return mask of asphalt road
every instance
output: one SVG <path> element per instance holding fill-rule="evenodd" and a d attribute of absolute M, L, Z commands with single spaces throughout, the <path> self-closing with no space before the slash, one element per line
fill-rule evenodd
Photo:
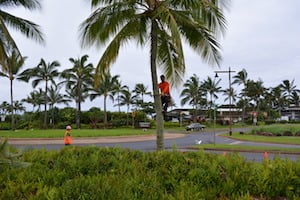
<path fill-rule="evenodd" d="M 229 144 L 233 145 L 237 144 L 241 145 L 262 146 L 276 146 L 294 148 L 300 148 L 300 144 L 298 145 L 285 145 L 277 144 L 257 143 L 241 141 L 234 140 L 230 138 L 218 136 L 217 135 L 226 131 L 221 131 L 215 132 L 199 131 L 179 137 L 178 136 L 165 138 L 164 142 L 164 146 L 166 150 L 170 150 L 175 149 L 181 151 L 191 151 L 190 147 L 192 146 L 210 143 L 223 144 Z M 72 145 L 81 146 L 92 145 L 102 147 L 115 147 L 126 148 L 134 150 L 147 151 L 156 151 L 156 139 L 144 140 L 129 141 L 121 138 L 119 141 L 117 140 L 112 141 L 100 142 L 96 140 L 92 140 L 88 142 L 83 142 L 81 143 L 77 141 L 77 143 Z M 39 149 L 44 148 L 50 150 L 57 150 L 65 147 L 64 143 L 54 143 L 48 142 L 42 141 L 44 142 L 26 143 L 12 143 L 12 145 L 18 148 L 27 149 Z M 264 158 L 264 152 L 257 153 L 253 152 L 238 152 L 243 156 L 250 161 L 256 161 L 261 162 Z M 292 160 L 296 160 L 300 159 L 300 155 L 290 154 L 276 154 L 268 153 L 269 158 L 272 159 L 276 156 L 278 156 L 283 159 L 287 158 Z M 216 151 L 210 150 L 206 153 L 213 153 L 224 154 L 224 151 Z M 245 131 L 242 129 L 234 129 L 233 132 L 240 131 Z M 198 144 L 200 140 L 202 144 Z M 172 134 L 168 134 L 169 137 Z M 76 141 L 76 138 L 72 139 Z M 230 151 L 225 153 L 231 153 Z"/>

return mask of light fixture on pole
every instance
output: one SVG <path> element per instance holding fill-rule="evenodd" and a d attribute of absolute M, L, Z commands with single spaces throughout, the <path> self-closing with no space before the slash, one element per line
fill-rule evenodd
<path fill-rule="evenodd" d="M 229 66 L 229 70 L 227 71 L 215 71 L 216 74 L 215 77 L 218 77 L 218 73 L 228 73 L 229 77 L 229 95 L 228 93 L 229 97 L 229 135 L 232 135 L 232 122 L 231 107 L 232 102 L 230 101 L 232 101 L 231 96 L 232 91 L 231 74 L 233 72 L 234 72 L 236 71 L 232 71 L 230 67 Z"/>

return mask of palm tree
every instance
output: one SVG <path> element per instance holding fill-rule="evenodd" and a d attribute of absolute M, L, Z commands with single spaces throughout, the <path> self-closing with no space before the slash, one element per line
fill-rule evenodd
<path fill-rule="evenodd" d="M 220 83 L 221 79 L 216 80 L 211 78 L 212 77 L 207 77 L 207 79 L 202 82 L 201 87 L 206 93 L 210 95 L 209 106 L 210 104 L 210 110 L 213 104 L 213 99 L 218 99 L 218 97 L 217 93 L 221 92 L 221 87 L 217 85 L 221 84 Z"/>
<path fill-rule="evenodd" d="M 242 92 L 241 97 L 242 95 L 242 101 L 240 101 L 242 104 L 242 119 L 244 123 L 245 114 L 245 110 L 246 106 L 245 104 L 247 101 L 246 102 L 245 90 L 247 85 L 248 79 L 248 74 L 246 70 L 244 69 L 243 69 L 237 73 L 238 74 L 234 76 L 234 82 L 233 80 L 232 84 L 243 85 L 243 88 L 241 94 Z"/>
<path fill-rule="evenodd" d="M 51 123 L 53 128 L 55 123 L 54 120 L 54 106 L 55 104 L 59 104 L 64 103 L 62 104 L 68 105 L 68 102 L 72 101 L 69 99 L 67 95 L 61 94 L 60 90 L 61 88 L 59 87 L 61 86 L 51 85 L 48 91 L 48 95 L 47 95 L 49 102 L 49 108 L 52 112 L 51 111 L 52 118 Z"/>
<path fill-rule="evenodd" d="M 12 107 L 15 113 L 21 112 L 25 111 L 25 106 L 23 106 L 22 102 L 18 101 L 14 101 L 14 103 Z"/>
<path fill-rule="evenodd" d="M 30 93 L 27 97 L 21 100 L 23 102 L 30 104 L 32 104 L 32 113 L 34 113 L 34 110 L 37 105 L 38 107 L 37 111 L 39 112 L 40 111 L 40 107 L 43 103 L 44 99 L 44 95 L 41 88 L 39 89 L 40 91 L 35 90 L 31 92 Z M 30 115 L 29 120 L 29 124 L 31 124 L 32 120 L 32 115 Z"/>
<path fill-rule="evenodd" d="M 14 103 L 13 96 L 13 80 L 19 76 L 19 72 L 24 65 L 24 64 L 26 57 L 23 58 L 18 52 L 14 51 L 13 51 L 10 57 L 7 58 L 6 62 L 2 62 L 2 67 L 0 72 L 0 76 L 7 77 L 10 81 L 10 97 L 11 103 L 10 101 L 11 107 L 11 129 L 14 130 L 15 130 L 14 121 L 14 111 L 13 107 Z"/>
<path fill-rule="evenodd" d="M 128 90 L 128 86 L 124 85 L 122 85 L 121 81 L 117 80 L 117 82 L 115 84 L 114 89 L 113 89 L 116 94 L 117 94 L 117 99 L 116 97 L 118 109 L 118 110 L 120 114 L 120 108 L 121 104 L 120 106 L 121 95 L 123 92 Z"/>
<path fill-rule="evenodd" d="M 272 97 L 272 107 L 279 111 L 280 116 L 281 115 L 281 111 L 286 107 L 288 103 L 286 102 L 288 101 L 284 95 L 283 94 L 282 89 L 280 85 L 277 86 L 273 88 L 272 87 L 270 92 Z"/>
<path fill-rule="evenodd" d="M 43 104 L 43 100 L 44 94 L 39 93 L 39 92 L 35 90 L 31 92 L 30 93 L 27 97 L 28 98 L 23 99 L 22 102 L 25 102 L 29 104 L 32 104 L 33 108 L 32 107 L 32 112 L 34 112 L 35 107 L 38 106 L 38 110 L 37 111 L 41 110 L 40 109 L 40 105 Z"/>
<path fill-rule="evenodd" d="M 1 103 L 0 106 L 0 113 L 1 115 L 5 115 L 9 112 L 10 106 L 8 102 L 5 101 Z"/>
<path fill-rule="evenodd" d="M 230 87 L 232 88 L 228 88 L 225 90 L 223 90 L 223 94 L 225 95 L 224 101 L 228 101 L 227 100 L 229 101 L 229 98 L 231 98 L 233 102 L 232 101 L 233 105 L 236 101 L 237 95 L 235 90 L 233 89 L 235 88 Z"/>
<path fill-rule="evenodd" d="M 152 83 L 156 116 L 157 138 L 157 149 L 160 150 L 164 149 L 164 129 L 161 100 L 159 95 L 157 75 L 157 67 L 161 68 L 163 73 L 170 82 L 172 86 L 179 86 L 185 73 L 185 66 L 182 42 L 184 40 L 207 62 L 211 64 L 219 63 L 221 57 L 219 52 L 220 46 L 216 38 L 218 34 L 224 32 L 226 21 L 221 9 L 226 7 L 226 0 L 221 1 L 193 0 L 188 1 L 176 0 L 169 1 L 153 0 L 118 1 L 92 0 L 91 5 L 94 9 L 92 14 L 82 23 L 80 28 L 83 46 L 101 45 L 110 42 L 99 61 L 96 71 L 96 84 L 99 84 L 104 72 L 108 71 L 111 65 L 115 62 L 118 55 L 120 47 L 127 43 L 132 39 L 136 40 L 139 45 L 144 46 L 150 43 L 150 63 Z"/>
<path fill-rule="evenodd" d="M 295 105 L 297 107 L 299 107 L 300 101 L 300 97 L 298 92 L 294 91 L 293 91 L 291 95 L 291 103 Z"/>
<path fill-rule="evenodd" d="M 50 62 L 48 63 L 43 59 L 41 59 L 40 63 L 36 66 L 38 67 L 28 69 L 22 72 L 20 80 L 21 79 L 27 81 L 28 81 L 32 78 L 36 78 L 32 81 L 32 85 L 34 89 L 39 83 L 44 82 L 45 82 L 44 101 L 44 128 L 47 128 L 47 107 L 48 101 L 47 94 L 48 94 L 49 82 L 53 83 L 51 84 L 55 84 L 55 79 L 53 78 L 58 77 L 59 73 L 56 68 L 60 66 L 60 63 L 57 61 Z"/>
<path fill-rule="evenodd" d="M 255 104 L 254 105 L 255 108 L 254 109 L 258 112 L 260 108 L 260 103 L 262 100 L 266 91 L 266 89 L 263 85 L 263 81 L 261 80 L 257 81 L 249 80 L 247 83 L 246 91 L 246 95 L 250 98 L 250 100 L 254 101 Z"/>
<path fill-rule="evenodd" d="M 201 86 L 199 79 L 196 74 L 193 74 L 184 84 L 183 86 L 184 88 L 181 93 L 180 96 L 181 98 L 182 96 L 181 103 L 182 106 L 188 103 L 191 105 L 192 105 L 194 111 L 193 116 L 193 121 L 196 121 L 196 119 L 198 111 L 198 105 L 200 105 L 200 102 L 203 101 L 203 95 L 204 95 L 200 88 L 200 84 Z"/>
<path fill-rule="evenodd" d="M 214 105 L 213 99 L 218 99 L 218 97 L 217 93 L 221 92 L 221 87 L 219 86 L 221 79 L 217 79 L 217 82 L 216 79 L 212 79 L 211 77 L 207 77 L 207 79 L 202 82 L 201 87 L 206 93 L 210 95 L 209 106 L 209 110 L 210 122 L 212 122 L 212 112 L 211 114 L 213 103 Z"/>
<path fill-rule="evenodd" d="M 85 55 L 80 58 L 77 59 L 71 58 L 69 60 L 73 65 L 73 67 L 69 69 L 64 70 L 61 74 L 62 78 L 66 79 L 65 84 L 66 82 L 66 88 L 70 96 L 75 99 L 77 113 L 76 111 L 76 128 L 80 128 L 81 124 L 81 103 L 85 101 L 85 100 L 89 95 L 89 91 L 91 91 L 93 78 L 92 79 L 94 69 L 92 63 L 86 63 L 89 55 Z"/>
<path fill-rule="evenodd" d="M 107 98 L 109 98 L 113 101 L 114 101 L 114 97 L 115 91 L 114 92 L 115 86 L 115 85 L 118 81 L 119 75 L 112 76 L 108 73 L 103 76 L 103 80 L 98 86 L 98 87 L 93 89 L 93 92 L 95 93 L 91 93 L 90 96 L 91 100 L 93 100 L 97 97 L 99 96 L 103 96 L 104 98 L 104 110 L 103 108 L 104 116 L 104 126 L 106 129 L 107 123 L 107 110 L 106 106 L 107 102 Z"/>
<path fill-rule="evenodd" d="M 136 94 L 135 97 L 137 98 L 135 98 L 137 102 L 138 106 L 140 104 L 141 107 L 143 107 L 144 100 L 144 96 L 147 95 L 151 96 L 151 92 L 148 92 L 148 87 L 146 86 L 142 83 L 138 83 L 135 85 L 135 89 L 132 91 Z"/>
<path fill-rule="evenodd" d="M 121 106 L 126 105 L 127 107 L 126 123 L 127 127 L 129 125 L 128 114 L 129 114 L 130 106 L 131 105 L 133 104 L 134 100 L 134 96 L 132 96 L 132 94 L 129 90 L 128 88 L 127 90 L 123 90 L 120 96 L 120 100 L 119 105 Z"/>
<path fill-rule="evenodd" d="M 12 15 L 4 10 L 6 9 L 20 7 L 30 10 L 40 9 L 41 5 L 39 0 L 13 0 L 15 1 L 8 0 L 4 0 L 0 2 L 0 59 L 0 63 L 3 67 L 7 61 L 8 58 L 11 57 L 13 52 L 22 57 L 17 45 L 9 31 L 7 27 L 11 27 L 15 30 L 21 33 L 26 37 L 34 40 L 40 43 L 44 43 L 43 35 L 38 25 L 32 22 L 22 18 Z"/>
<path fill-rule="evenodd" d="M 294 92 L 299 93 L 300 91 L 294 83 L 294 80 L 291 81 L 291 82 L 288 80 L 283 80 L 283 81 L 280 85 L 281 88 L 284 96 L 288 99 L 288 106 L 289 106 L 292 100 L 292 93 Z"/>

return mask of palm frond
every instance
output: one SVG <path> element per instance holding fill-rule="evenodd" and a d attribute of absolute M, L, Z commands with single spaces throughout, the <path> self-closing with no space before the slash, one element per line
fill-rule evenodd
<path fill-rule="evenodd" d="M 1 8 L 6 7 L 19 7 L 21 6 L 25 8 L 30 10 L 39 9 L 42 7 L 40 2 L 42 1 L 38 0 L 1 0 L 0 2 L 0 6 Z"/>
<path fill-rule="evenodd" d="M 11 27 L 17 31 L 19 31 L 28 38 L 33 39 L 38 42 L 40 43 L 44 43 L 43 34 L 41 30 L 40 26 L 28 20 L 20 18 L 3 11 L 1 11 L 0 14 L 1 18 L 3 19 L 4 23 Z"/>
<path fill-rule="evenodd" d="M 30 165 L 30 163 L 21 161 L 18 159 L 22 156 L 22 152 L 14 153 L 10 152 L 10 146 L 9 146 L 7 138 L 6 137 L 0 146 L 0 166 L 12 167 L 17 168 L 21 168 L 26 167 Z"/>

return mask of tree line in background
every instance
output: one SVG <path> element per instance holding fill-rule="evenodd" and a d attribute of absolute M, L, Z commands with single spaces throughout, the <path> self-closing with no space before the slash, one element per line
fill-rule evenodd
<path fill-rule="evenodd" d="M 246 70 L 243 69 L 233 76 L 232 87 L 231 88 L 221 88 L 220 83 L 221 79 L 208 77 L 206 80 L 200 81 L 199 77 L 195 74 L 188 79 L 184 84 L 181 94 L 181 105 L 185 105 L 187 103 L 192 106 L 195 112 L 193 116 L 197 116 L 197 111 L 202 109 L 211 110 L 216 106 L 215 103 L 220 96 L 220 94 L 224 96 L 224 103 L 230 98 L 232 99 L 231 106 L 242 109 L 243 117 L 244 120 L 246 112 L 255 112 L 260 114 L 267 113 L 267 115 L 263 118 L 274 119 L 280 117 L 280 112 L 284 109 L 292 106 L 299 107 L 300 99 L 299 97 L 300 91 L 295 84 L 294 80 L 284 80 L 273 87 L 265 87 L 263 82 L 261 79 L 256 81 L 249 78 Z"/>
<path fill-rule="evenodd" d="M 0 75 L 8 78 L 11 72 L 14 78 L 10 79 L 11 103 L 3 102 L 0 105 L 0 113 L 3 115 L 10 115 L 11 125 L 11 129 L 15 129 L 15 113 L 24 115 L 25 116 L 31 114 L 31 120 L 26 120 L 25 124 L 19 123 L 17 127 L 30 127 L 34 125 L 43 124 L 42 128 L 55 127 L 60 127 L 68 123 L 75 123 L 77 128 L 81 128 L 81 123 L 88 124 L 95 128 L 98 122 L 103 123 L 103 127 L 107 127 L 109 124 L 128 125 L 133 125 L 130 121 L 132 111 L 141 111 L 144 115 L 144 119 L 148 116 L 154 116 L 154 105 L 152 101 L 145 101 L 146 96 L 152 97 L 152 93 L 148 89 L 143 83 L 137 83 L 134 89 L 130 90 L 128 86 L 122 84 L 119 75 L 113 75 L 107 73 L 97 87 L 94 87 L 94 77 L 95 69 L 92 63 L 88 63 L 88 56 L 85 55 L 79 58 L 70 58 L 69 61 L 73 66 L 60 72 L 58 70 L 61 64 L 57 61 L 47 62 L 42 58 L 36 67 L 20 71 L 24 63 L 24 58 L 10 56 L 11 63 L 19 63 L 19 65 L 13 64 L 14 70 L 6 71 L 2 69 Z M 268 118 L 276 118 L 281 110 L 292 105 L 299 106 L 299 91 L 293 81 L 284 80 L 276 86 L 268 88 L 264 87 L 262 80 L 255 81 L 248 78 L 247 71 L 243 69 L 233 76 L 231 91 L 227 88 L 222 88 L 220 85 L 221 79 L 208 77 L 200 82 L 200 78 L 195 74 L 185 81 L 183 88 L 180 94 L 181 100 L 181 106 L 188 105 L 192 106 L 194 112 L 192 116 L 197 117 L 198 110 L 212 110 L 217 99 L 223 94 L 226 100 L 230 97 L 234 106 L 243 110 L 243 114 L 252 111 L 268 113 Z M 98 97 L 104 98 L 103 111 L 99 108 L 99 118 L 86 117 L 82 119 L 81 105 L 87 99 L 94 100 Z M 13 101 L 13 81 L 14 79 L 27 82 L 31 81 L 32 86 L 34 89 L 26 98 L 17 101 Z M 118 108 L 118 113 L 114 117 L 108 116 L 107 105 L 108 99 Z M 73 110 L 76 117 L 60 118 L 66 110 Z M 23 105 L 24 102 L 32 105 L 32 111 L 28 112 Z M 76 109 L 69 108 L 69 102 L 76 102 Z M 55 106 L 59 104 L 66 104 L 66 109 L 60 109 Z M 120 111 L 122 106 L 126 106 L 126 113 Z M 43 84 L 44 88 L 38 88 L 36 87 Z M 93 114 L 94 108 L 89 111 Z M 60 92 L 63 88 L 65 92 Z M 69 116 L 74 116 L 70 112 Z M 34 118 L 35 123 L 31 122 Z M 18 122 L 22 122 L 19 118 Z"/>
<path fill-rule="evenodd" d="M 15 70 L 13 75 L 15 79 L 27 82 L 31 80 L 32 86 L 35 90 L 31 92 L 28 96 L 20 101 L 10 101 L 14 104 L 10 104 L 7 102 L 3 102 L 0 106 L 0 110 L 2 114 L 11 114 L 11 126 L 14 130 L 14 112 L 20 112 L 25 111 L 25 107 L 21 104 L 24 102 L 31 104 L 33 108 L 31 112 L 39 112 L 43 109 L 43 127 L 47 128 L 51 118 L 51 124 L 55 123 L 54 113 L 56 108 L 55 105 L 62 104 L 69 105 L 68 103 L 72 101 L 76 102 L 76 128 L 80 128 L 81 120 L 81 104 L 89 97 L 91 101 L 98 97 L 102 96 L 104 100 L 103 110 L 104 112 L 104 126 L 107 126 L 107 100 L 109 99 L 116 103 L 115 106 L 118 106 L 119 113 L 121 106 L 127 106 L 127 113 L 131 112 L 131 107 L 132 105 L 134 110 L 141 109 L 146 113 L 149 114 L 153 113 L 153 104 L 150 102 L 144 102 L 144 95 L 151 95 L 146 86 L 142 83 L 136 84 L 134 90 L 130 91 L 129 87 L 125 85 L 122 85 L 118 75 L 113 76 L 109 73 L 105 74 L 102 82 L 96 87 L 94 87 L 94 68 L 91 63 L 87 63 L 88 59 L 88 55 L 85 55 L 78 59 L 70 58 L 69 60 L 74 66 L 59 73 L 58 68 L 61 64 L 57 61 L 47 63 L 43 58 L 36 67 L 19 72 L 22 67 L 21 64 L 17 70 Z M 12 80 L 10 89 L 11 91 L 11 97 L 13 97 Z M 36 89 L 37 86 L 43 84 L 45 88 L 40 88 Z M 6 73 L 3 69 L 0 75 L 6 76 Z M 60 92 L 63 86 L 65 93 Z M 52 111 L 49 114 L 48 110 Z"/>

